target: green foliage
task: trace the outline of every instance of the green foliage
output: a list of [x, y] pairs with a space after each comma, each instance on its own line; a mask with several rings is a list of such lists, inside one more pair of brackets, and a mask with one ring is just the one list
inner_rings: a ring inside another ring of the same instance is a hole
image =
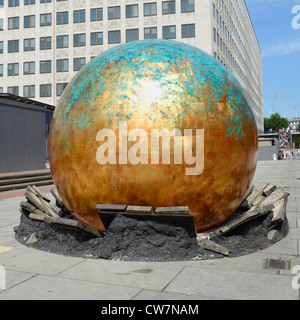
[[299, 122], [297, 129], [299, 132], [300, 130], [300, 124]]
[[271, 129], [276, 130], [276, 129], [278, 130], [282, 128], [287, 128], [289, 125], [288, 119], [281, 117], [279, 113], [276, 113], [270, 116], [272, 117], [269, 118], [264, 118], [264, 129], [265, 131], [269, 131]]
[[300, 148], [300, 138], [296, 138], [295, 141], [295, 148]]

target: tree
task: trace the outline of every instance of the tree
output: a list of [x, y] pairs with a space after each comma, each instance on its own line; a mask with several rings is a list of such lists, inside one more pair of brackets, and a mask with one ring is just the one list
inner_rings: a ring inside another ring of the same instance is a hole
[[279, 113], [276, 113], [270, 116], [272, 117], [269, 118], [264, 118], [264, 129], [265, 131], [269, 131], [271, 129], [276, 130], [276, 129], [278, 130], [282, 128], [287, 128], [289, 125], [288, 119], [281, 117]]
[[300, 131], [300, 122], [297, 127], [297, 130]]

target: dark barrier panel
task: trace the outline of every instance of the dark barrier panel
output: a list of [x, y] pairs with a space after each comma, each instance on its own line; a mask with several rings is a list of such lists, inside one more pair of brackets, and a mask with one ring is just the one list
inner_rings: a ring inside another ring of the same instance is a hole
[[41, 106], [21, 102], [3, 98], [0, 97], [0, 173], [45, 169], [45, 158], [46, 154], [45, 137], [45, 118], [46, 108]]
[[273, 154], [277, 154], [277, 146], [265, 146], [263, 147], [259, 147], [258, 150], [258, 161], [267, 160], [273, 160]]

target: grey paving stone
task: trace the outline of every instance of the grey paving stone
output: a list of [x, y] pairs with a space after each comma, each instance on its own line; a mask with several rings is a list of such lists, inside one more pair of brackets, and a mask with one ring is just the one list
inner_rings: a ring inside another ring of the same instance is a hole
[[21, 283], [17, 286], [11, 288], [0, 293], [0, 300], [7, 300], [11, 299], [18, 300], [112, 300], [116, 299], [123, 300], [128, 300], [134, 297], [141, 289], [129, 287], [122, 287], [115, 285], [104, 284], [72, 279], [63, 278], [41, 275], [39, 275]]
[[141, 290], [134, 298], [133, 300], [157, 300], [161, 301], [168, 300], [166, 301], [177, 300], [183, 300], [187, 301], [196, 300], [215, 300], [219, 298], [210, 297], [193, 294], [181, 294], [166, 292], [150, 290]]
[[298, 255], [298, 248], [297, 239], [285, 238], [280, 241], [274, 244], [270, 247], [264, 250], [265, 253], [272, 253], [283, 254]]
[[181, 271], [182, 267], [177, 265], [173, 265], [173, 263], [155, 263], [114, 261], [98, 260], [88, 260], [68, 269], [60, 274], [60, 277], [64, 277], [74, 279], [99, 283], [136, 287], [144, 289], [157, 290], [161, 290]]
[[73, 257], [67, 257], [62, 255], [58, 255], [37, 250], [33, 248], [28, 248], [20, 244], [14, 248], [15, 249], [0, 254], [0, 258], [1, 264], [7, 269], [18, 271], [29, 272], [39, 274], [51, 275], [55, 275], [77, 264], [84, 260], [79, 258]]
[[[21, 283], [37, 275], [33, 273], [15, 271], [8, 269], [5, 270], [6, 285], [6, 289], [4, 290], [0, 290], [0, 293]], [[0, 295], [0, 301], [1, 299], [1, 293]]]
[[189, 293], [199, 295], [209, 296], [217, 298], [223, 298], [239, 300], [247, 299], [250, 300], [267, 300], [271, 299], [288, 300], [299, 300], [298, 290], [294, 290], [291, 285], [292, 276], [249, 273], [246, 272], [240, 273], [218, 270], [211, 270], [199, 268], [190, 268], [186, 267], [163, 291], [168, 292], [185, 294]]

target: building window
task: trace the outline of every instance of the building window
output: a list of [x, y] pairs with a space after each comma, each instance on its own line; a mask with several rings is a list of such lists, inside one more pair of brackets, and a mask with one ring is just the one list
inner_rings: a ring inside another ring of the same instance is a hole
[[3, 41], [0, 41], [0, 54], [3, 54]]
[[28, 86], [24, 86], [23, 89], [23, 97], [28, 98], [34, 98], [35, 96], [35, 86], [33, 85], [26, 85]]
[[56, 71], [59, 72], [67, 72], [69, 69], [69, 63], [68, 59], [58, 59], [57, 62], [56, 67]]
[[15, 76], [19, 75], [19, 64], [17, 63], [10, 63], [8, 64], [7, 75], [10, 76]]
[[41, 37], [40, 40], [40, 50], [46, 50], [51, 49], [52, 46], [51, 45], [52, 40], [51, 37]]
[[35, 15], [32, 15], [28, 16], [24, 16], [24, 28], [30, 28], [35, 27]]
[[150, 16], [157, 15], [157, 3], [155, 2], [151, 3], [145, 3], [144, 6], [144, 16]]
[[24, 5], [28, 5], [35, 4], [35, 0], [24, 0]]
[[42, 84], [44, 85], [40, 85], [40, 97], [51, 97], [51, 84]]
[[58, 97], [61, 96], [64, 90], [68, 84], [69, 83], [57, 83], [56, 90], [56, 94]]
[[182, 13], [189, 12], [194, 12], [195, 8], [194, 4], [194, 0], [181, 0], [181, 11]]
[[24, 69], [23, 71], [24, 75], [35, 74], [35, 62], [24, 62]]
[[138, 17], [138, 5], [136, 4], [132, 4], [134, 5], [126, 5], [126, 18], [137, 17]]
[[73, 43], [74, 47], [81, 47], [86, 45], [86, 35], [84, 34], [74, 34], [73, 39]]
[[182, 26], [182, 38], [195, 37], [195, 24], [185, 24], [183, 25]]
[[176, 37], [176, 26], [164, 26], [163, 29], [163, 39], [175, 39]]
[[109, 20], [116, 19], [120, 19], [120, 6], [115, 6], [113, 7], [108, 7], [108, 18]]
[[118, 30], [114, 31], [109, 31], [108, 34], [108, 43], [111, 44], [115, 43], [119, 43], [121, 42], [120, 31], [121, 30]]
[[0, 18], [0, 31], [3, 31], [4, 29], [4, 22], [3, 18]]
[[76, 23], [81, 23], [85, 22], [85, 10], [83, 9], [81, 10], [75, 10], [73, 13], [73, 22]]
[[0, 77], [3, 77], [3, 64], [0, 64]]
[[8, 28], [9, 30], [14, 29], [19, 29], [19, 17], [11, 17], [9, 18], [8, 19]]
[[126, 32], [126, 42], [136, 41], [139, 40], [139, 30], [137, 29], [127, 29]]
[[19, 6], [19, 0], [9, 0], [8, 3], [8, 7], [12, 7]]
[[56, 23], [57, 25], [68, 24], [68, 11], [64, 11], [66, 12], [57, 12], [56, 17]]
[[149, 28], [145, 28], [144, 31], [144, 39], [157, 39], [157, 27], [147, 27]]
[[19, 64], [17, 63], [9, 63], [7, 67], [8, 67], [7, 70], [7, 75], [10, 76], [15, 76], [19, 75]]
[[41, 74], [46, 73], [51, 73], [51, 60], [46, 60], [44, 61], [40, 61], [40, 72]]
[[171, 0], [173, 1], [163, 1], [162, 4], [162, 14], [174, 14], [175, 12], [175, 0]]
[[3, 93], [3, 87], [0, 87], [0, 93]]
[[90, 14], [90, 18], [91, 22], [95, 21], [99, 21], [103, 20], [103, 9], [101, 8], [93, 8], [92, 10], [91, 8]]
[[103, 43], [103, 32], [95, 32], [91, 33], [91, 45], [102, 45]]
[[86, 58], [84, 57], [82, 58], [74, 58], [73, 65], [73, 70], [76, 71], [80, 70], [86, 63]]
[[69, 36], [67, 35], [63, 35], [61, 36], [57, 36], [56, 41], [56, 47], [59, 48], [68, 48]]
[[19, 87], [17, 86], [11, 86], [7, 88], [7, 92], [10, 94], [17, 95], [19, 95]]
[[51, 13], [47, 13], [49, 14], [41, 14], [40, 17], [40, 26], [51, 26]]
[[19, 40], [9, 40], [8, 43], [8, 52], [10, 53], [15, 52], [19, 52]]

